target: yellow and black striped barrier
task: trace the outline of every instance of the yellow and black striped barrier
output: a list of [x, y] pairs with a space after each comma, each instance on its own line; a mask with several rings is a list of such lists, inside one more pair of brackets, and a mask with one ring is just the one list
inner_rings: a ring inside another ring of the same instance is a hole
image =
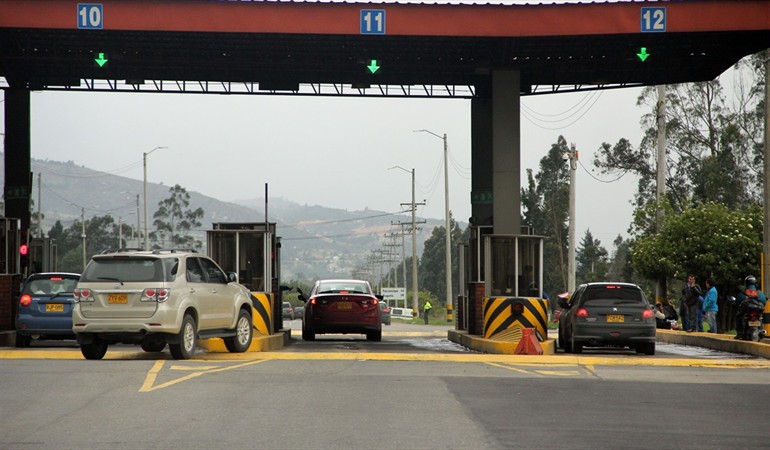
[[273, 294], [269, 294], [258, 292], [252, 292], [252, 301], [253, 305], [252, 312], [252, 318], [254, 330], [263, 335], [270, 335], [272, 328], [272, 310]]
[[[257, 292], [252, 292], [252, 308], [253, 338], [250, 346], [247, 352], [259, 352], [279, 349], [285, 346], [288, 341], [288, 336], [283, 333], [271, 334], [273, 317], [272, 310], [273, 294]], [[228, 352], [222, 338], [212, 338], [202, 340], [198, 343], [202, 348], [209, 352]]]
[[544, 299], [531, 297], [488, 297], [483, 299], [483, 313], [484, 337], [489, 339], [500, 333], [510, 332], [515, 328], [534, 328], [543, 339], [547, 339], [548, 301]]

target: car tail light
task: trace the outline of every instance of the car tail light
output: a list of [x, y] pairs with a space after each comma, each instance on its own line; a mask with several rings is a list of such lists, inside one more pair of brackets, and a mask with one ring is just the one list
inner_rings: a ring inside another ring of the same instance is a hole
[[95, 300], [90, 289], [74, 289], [74, 302], [92, 302]]
[[654, 312], [650, 309], [645, 309], [642, 313], [642, 318], [645, 319], [650, 319], [654, 317]]
[[30, 305], [32, 301], [32, 299], [30, 295], [29, 294], [25, 294], [21, 296], [20, 301], [20, 305], [26, 307]]
[[316, 298], [312, 298], [307, 302], [312, 305], [316, 305], [317, 303]]
[[579, 308], [576, 313], [576, 316], [582, 318], [587, 318], [589, 315], [588, 310], [585, 308]]
[[170, 289], [164, 288], [148, 288], [143, 291], [140, 301], [145, 302], [163, 302], [167, 300], [170, 294]]

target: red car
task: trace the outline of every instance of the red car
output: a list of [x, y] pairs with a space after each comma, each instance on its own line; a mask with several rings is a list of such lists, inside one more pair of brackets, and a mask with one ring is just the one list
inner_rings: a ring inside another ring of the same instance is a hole
[[316, 334], [332, 333], [337, 334], [365, 334], [368, 341], [381, 341], [382, 335], [381, 311], [379, 305], [382, 297], [374, 294], [369, 283], [363, 280], [345, 279], [317, 281], [307, 297], [300, 290], [299, 299], [306, 303], [303, 313], [302, 332], [303, 340], [310, 341], [314, 340]]

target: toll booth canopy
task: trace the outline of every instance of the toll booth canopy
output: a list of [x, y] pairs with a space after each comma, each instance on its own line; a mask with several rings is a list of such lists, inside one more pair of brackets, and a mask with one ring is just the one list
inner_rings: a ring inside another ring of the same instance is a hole
[[227, 272], [235, 272], [238, 276], [239, 282], [254, 292], [273, 292], [273, 281], [279, 279], [278, 271], [280, 266], [276, 263], [276, 258], [278, 247], [275, 231], [276, 223], [213, 223], [213, 230], [207, 230], [207, 242], [208, 254]]

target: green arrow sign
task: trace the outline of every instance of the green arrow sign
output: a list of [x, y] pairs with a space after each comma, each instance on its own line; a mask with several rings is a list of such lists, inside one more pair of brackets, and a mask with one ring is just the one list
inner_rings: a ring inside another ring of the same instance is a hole
[[370, 71], [373, 74], [377, 72], [381, 66], [377, 64], [377, 60], [371, 60], [370, 64], [367, 67]]
[[98, 53], [99, 56], [98, 57], [95, 61], [99, 66], [99, 67], [103, 67], [108, 61], [108, 59], [105, 59], [104, 54], [105, 53]]
[[647, 51], [646, 47], [642, 47], [640, 50], [640, 53], [637, 53], [637, 56], [643, 63], [650, 55]]

